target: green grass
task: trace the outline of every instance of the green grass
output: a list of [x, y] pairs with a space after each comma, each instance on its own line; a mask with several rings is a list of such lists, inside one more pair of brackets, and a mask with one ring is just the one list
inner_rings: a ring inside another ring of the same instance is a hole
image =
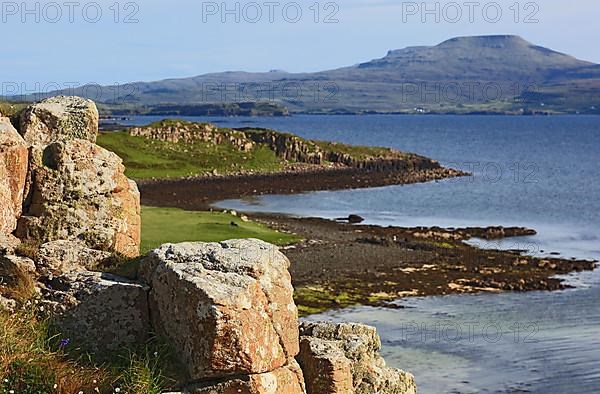
[[92, 357], [87, 357], [68, 347], [60, 347], [60, 335], [53, 335], [50, 321], [40, 318], [34, 306], [20, 308], [13, 313], [0, 311], [0, 394], [18, 393], [23, 394], [86, 393], [114, 393], [117, 388], [123, 393], [136, 394], [158, 394], [165, 391], [171, 381], [166, 375], [178, 378], [177, 366], [171, 350], [161, 341], [155, 338], [146, 344], [134, 349], [125, 349], [108, 362], [95, 364]]
[[389, 148], [367, 146], [351, 145], [339, 143], [323, 141], [314, 141], [316, 145], [320, 147], [324, 151], [332, 151], [347, 154], [356, 159], [362, 160], [374, 157], [393, 158], [406, 158], [408, 154], [396, 151]]
[[259, 146], [249, 152], [241, 152], [229, 144], [217, 144], [201, 142], [190, 144], [157, 141], [129, 135], [125, 132], [114, 132], [112, 133], [101, 133], [98, 137], [98, 144], [120, 156], [123, 160], [126, 167], [126, 175], [135, 179], [162, 178], [174, 178], [211, 173], [215, 170], [220, 174], [225, 174], [246, 171], [269, 172], [280, 171], [283, 167], [282, 161], [276, 157], [275, 152], [264, 146]]
[[1, 115], [10, 117], [17, 114], [29, 105], [28, 103], [14, 103], [10, 102], [0, 101], [0, 113]]
[[[165, 243], [174, 243], [199, 241], [204, 242], [217, 242], [230, 239], [255, 238], [278, 245], [288, 245], [300, 241], [296, 235], [278, 232], [256, 222], [244, 222], [238, 217], [225, 213], [190, 211], [172, 208], [142, 207], [142, 231], [141, 252], [145, 253]], [[237, 226], [230, 225], [233, 221]]]

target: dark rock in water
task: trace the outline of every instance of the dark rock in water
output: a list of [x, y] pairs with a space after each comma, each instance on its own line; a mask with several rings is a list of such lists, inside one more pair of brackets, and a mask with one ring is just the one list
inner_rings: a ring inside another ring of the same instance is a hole
[[358, 223], [360, 223], [364, 221], [364, 220], [365, 219], [360, 216], [351, 214], [348, 218], [349, 223], [353, 224]]
[[358, 215], [351, 214], [346, 218], [337, 218], [334, 220], [339, 221], [346, 221], [350, 223], [351, 224], [355, 224], [362, 223], [364, 220], [365, 219]]

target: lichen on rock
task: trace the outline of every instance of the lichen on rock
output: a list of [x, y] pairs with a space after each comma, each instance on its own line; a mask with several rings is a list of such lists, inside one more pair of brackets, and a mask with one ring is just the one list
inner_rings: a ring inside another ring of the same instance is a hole
[[150, 298], [151, 313], [156, 331], [170, 340], [188, 368], [191, 380], [202, 380], [239, 375], [261, 374], [272, 371], [283, 366], [298, 353], [297, 310], [293, 300], [293, 289], [288, 271], [289, 261], [276, 247], [259, 240], [233, 240], [220, 243], [186, 243], [175, 245], [165, 245], [150, 253], [141, 263], [141, 271], [151, 288]]
[[32, 171], [31, 195], [28, 206], [19, 221], [16, 235], [23, 240], [33, 240], [42, 243], [58, 240], [80, 240], [90, 248], [117, 253], [132, 258], [139, 254], [140, 234], [140, 211], [139, 192], [135, 183], [125, 177], [121, 159], [116, 155], [86, 140], [77, 139], [52, 143], [43, 150], [42, 165], [36, 166]]
[[416, 385], [413, 376], [407, 372], [387, 367], [384, 360], [379, 354], [381, 347], [381, 342], [374, 327], [354, 323], [304, 322], [300, 326], [300, 352], [297, 358], [303, 370], [308, 394], [330, 393], [335, 394], [369, 394], [373, 393], [388, 394], [416, 394]]
[[33, 146], [40, 145], [44, 146], [54, 142], [63, 140], [84, 139], [95, 144], [98, 132], [99, 115], [95, 103], [91, 100], [73, 96], [57, 96], [46, 99], [27, 108], [21, 115], [20, 132], [27, 143]]
[[55, 278], [45, 290], [44, 306], [54, 313], [54, 324], [63, 337], [70, 339], [72, 346], [88, 352], [97, 358], [112, 357], [127, 346], [144, 344], [150, 333], [147, 299], [147, 286], [109, 274], [83, 271]]
[[28, 151], [26, 143], [13, 126], [8, 118], [0, 117], [0, 234], [11, 234], [15, 229], [17, 224], [17, 220], [21, 214], [28, 163]]

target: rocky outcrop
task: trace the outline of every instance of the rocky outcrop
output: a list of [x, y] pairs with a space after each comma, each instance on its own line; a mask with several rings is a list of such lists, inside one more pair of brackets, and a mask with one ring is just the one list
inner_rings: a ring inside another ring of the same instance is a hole
[[192, 385], [184, 389], [180, 394], [236, 394], [240, 393], [247, 394], [304, 394], [305, 390], [303, 377], [301, 369], [296, 362], [292, 360], [288, 365], [266, 373], [236, 377], [232, 379], [217, 383], [208, 383]]
[[84, 242], [76, 241], [72, 241], [60, 240], [46, 243], [40, 246], [37, 252], [36, 261], [36, 268], [38, 273], [45, 276], [52, 276], [77, 272], [96, 270], [105, 262], [111, 258], [112, 254], [108, 252], [91, 249], [85, 246]]
[[97, 138], [99, 117], [97, 108], [93, 101], [79, 97], [69, 96], [58, 96], [46, 99], [27, 108], [21, 115], [20, 130], [21, 134], [27, 143], [33, 146], [44, 146], [56, 141], [82, 139], [95, 143]]
[[290, 163], [300, 163], [318, 166], [329, 165], [375, 172], [399, 172], [437, 170], [441, 169], [439, 163], [424, 157], [412, 154], [408, 154], [391, 149], [379, 149], [379, 153], [370, 155], [366, 154], [354, 155], [345, 152], [341, 145], [333, 144], [322, 146], [315, 141], [302, 138], [292, 134], [278, 132], [273, 130], [252, 128], [229, 129], [219, 128], [210, 124], [179, 121], [164, 121], [143, 127], [134, 127], [129, 130], [129, 135], [143, 137], [151, 140], [175, 143], [182, 142], [188, 144], [199, 142], [207, 142], [217, 145], [227, 143], [241, 151], [249, 151], [258, 146], [263, 146], [273, 151], [278, 158]]
[[243, 129], [245, 134], [256, 143], [265, 144], [273, 150], [278, 157], [288, 161], [319, 165], [323, 163], [324, 154], [319, 147], [312, 142], [290, 134], [279, 133], [271, 130], [263, 130]]
[[81, 240], [90, 248], [117, 253], [125, 256], [134, 257], [139, 254], [140, 234], [140, 211], [139, 194], [136, 184], [125, 177], [121, 159], [116, 155], [86, 140], [77, 139], [69, 141], [56, 142], [47, 146], [43, 151], [42, 165], [33, 168], [30, 202], [18, 223], [17, 234], [20, 239], [42, 243], [58, 240]]
[[149, 322], [146, 286], [108, 274], [83, 271], [54, 278], [45, 289], [45, 308], [53, 312], [56, 327], [64, 339], [68, 339], [71, 346], [88, 352], [99, 359], [113, 356], [123, 351], [126, 346], [144, 344], [149, 334]]
[[28, 166], [28, 150], [25, 142], [7, 118], [0, 117], [0, 234], [10, 234], [16, 229], [17, 221], [21, 214], [25, 184]]
[[385, 361], [379, 354], [381, 343], [375, 328], [359, 324], [344, 323], [340, 324], [320, 322], [303, 322], [300, 326], [300, 352], [297, 358], [303, 370], [308, 394], [319, 394], [323, 393], [338, 394], [368, 394], [372, 393], [387, 394], [416, 394], [416, 385], [412, 375], [403, 371], [386, 367]]
[[166, 142], [177, 143], [182, 142], [188, 144], [200, 142], [209, 142], [216, 145], [227, 143], [241, 151], [249, 151], [253, 149], [254, 145], [252, 141], [243, 133], [239, 131], [227, 129], [219, 129], [213, 125], [205, 123], [195, 123], [180, 121], [168, 121], [167, 120], [145, 127], [134, 127], [128, 130], [130, 135], [142, 137], [153, 140]]
[[275, 246], [256, 240], [233, 240], [220, 243], [187, 243], [175, 245], [165, 245], [149, 254], [142, 262], [141, 271], [150, 287], [150, 305], [153, 324], [156, 331], [168, 339], [182, 359], [191, 380], [213, 380], [268, 373], [285, 366], [298, 352], [297, 310], [292, 297], [293, 291], [288, 271], [289, 261]]

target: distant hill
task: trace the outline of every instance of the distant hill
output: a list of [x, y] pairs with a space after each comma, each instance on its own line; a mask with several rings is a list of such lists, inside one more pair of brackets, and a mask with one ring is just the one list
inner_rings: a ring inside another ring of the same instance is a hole
[[[105, 103], [104, 110], [145, 107], [148, 112], [156, 106], [175, 105], [180, 106], [227, 102], [275, 102], [286, 107], [292, 112], [331, 113], [379, 112], [504, 113], [552, 112], [571, 113], [600, 113], [600, 65], [580, 60], [568, 55], [535, 45], [517, 36], [499, 35], [454, 38], [432, 47], [422, 46], [389, 51], [385, 57], [348, 67], [313, 73], [288, 73], [281, 71], [260, 73], [230, 72], [207, 74], [189, 78], [134, 83], [119, 87], [103, 87], [101, 97], [89, 97]], [[75, 90], [75, 94], [85, 95], [85, 88]], [[47, 95], [53, 95], [66, 92], [53, 92]], [[98, 89], [88, 89], [95, 94]]]

